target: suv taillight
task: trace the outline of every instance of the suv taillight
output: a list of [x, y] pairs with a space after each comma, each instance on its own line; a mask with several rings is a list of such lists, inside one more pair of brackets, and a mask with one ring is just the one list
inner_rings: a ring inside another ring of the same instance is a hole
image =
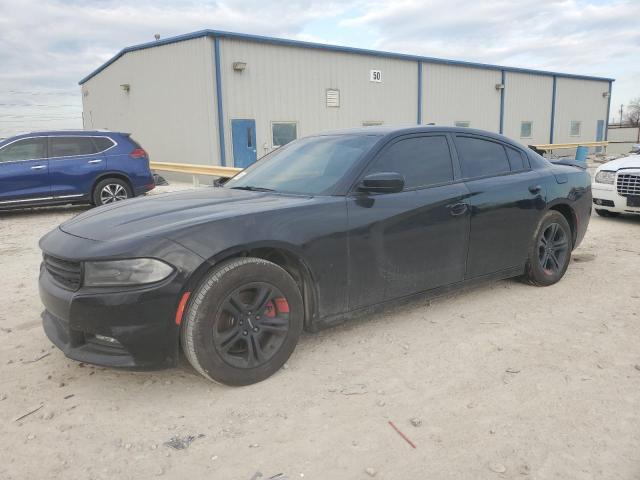
[[145, 158], [147, 155], [145, 151], [141, 148], [136, 148], [130, 153], [130, 157], [133, 158]]

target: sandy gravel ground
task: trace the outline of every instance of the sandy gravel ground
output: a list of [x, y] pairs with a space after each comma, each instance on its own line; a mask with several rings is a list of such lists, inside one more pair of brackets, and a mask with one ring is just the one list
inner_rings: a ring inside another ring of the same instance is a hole
[[[37, 279], [40, 254], [36, 244], [42, 234], [83, 209], [75, 207], [32, 210], [0, 214], [1, 301], [0, 326], [0, 479], [142, 479], [146, 478], [235, 479], [281, 478], [330, 479], [640, 479], [640, 218], [606, 219], [593, 216], [586, 240], [576, 252], [565, 279], [555, 286], [539, 289], [508, 280], [457, 293], [429, 302], [423, 300], [314, 335], [305, 335], [285, 368], [265, 382], [245, 388], [228, 388], [207, 382], [186, 365], [173, 370], [150, 373], [122, 372], [79, 364], [52, 347], [41, 330]], [[177, 450], [163, 444], [173, 437], [196, 437], [187, 449]], [[412, 448], [387, 422], [392, 421], [416, 446]], [[41, 405], [39, 410], [19, 421], [15, 419]]]

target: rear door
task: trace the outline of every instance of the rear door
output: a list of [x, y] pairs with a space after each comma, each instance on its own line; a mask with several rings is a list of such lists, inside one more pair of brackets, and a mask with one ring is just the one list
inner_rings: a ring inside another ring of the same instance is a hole
[[0, 148], [0, 204], [17, 203], [50, 198], [50, 187], [48, 166], [46, 137], [32, 137], [18, 140]]
[[397, 172], [405, 177], [405, 190], [397, 193], [369, 194], [354, 192], [347, 200], [349, 226], [350, 305], [352, 309], [458, 282], [463, 279], [466, 255], [469, 215], [464, 199], [468, 192], [452, 160], [450, 138], [445, 134], [400, 136], [381, 151], [366, 170], [365, 174], [380, 172]]
[[93, 184], [97, 175], [107, 167], [103, 154], [97, 152], [97, 148], [92, 138], [88, 136], [58, 136], [49, 138], [49, 166], [53, 197], [66, 198], [83, 197], [90, 194]]
[[458, 134], [454, 138], [466, 185], [470, 192], [469, 202], [471, 209], [469, 244], [466, 272], [465, 278], [469, 279], [524, 266], [532, 236], [545, 206], [545, 194], [542, 179], [536, 171], [531, 170], [526, 155], [519, 149], [491, 138], [476, 135]]

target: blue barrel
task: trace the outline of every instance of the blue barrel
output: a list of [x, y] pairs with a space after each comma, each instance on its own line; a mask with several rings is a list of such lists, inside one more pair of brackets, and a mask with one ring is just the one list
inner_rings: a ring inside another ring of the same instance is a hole
[[586, 166], [587, 157], [589, 152], [589, 148], [585, 146], [579, 146], [576, 151], [575, 160], [578, 162], [584, 163]]

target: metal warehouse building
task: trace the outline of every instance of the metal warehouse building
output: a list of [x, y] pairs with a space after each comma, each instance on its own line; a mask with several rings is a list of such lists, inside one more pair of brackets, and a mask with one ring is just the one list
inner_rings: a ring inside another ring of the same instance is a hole
[[502, 133], [525, 144], [572, 143], [605, 139], [613, 79], [532, 70], [375, 51], [209, 30], [126, 48], [81, 81], [84, 127], [131, 132], [155, 161], [234, 166], [246, 166], [263, 155], [295, 138], [331, 129], [382, 124], [429, 124], [468, 126]]

